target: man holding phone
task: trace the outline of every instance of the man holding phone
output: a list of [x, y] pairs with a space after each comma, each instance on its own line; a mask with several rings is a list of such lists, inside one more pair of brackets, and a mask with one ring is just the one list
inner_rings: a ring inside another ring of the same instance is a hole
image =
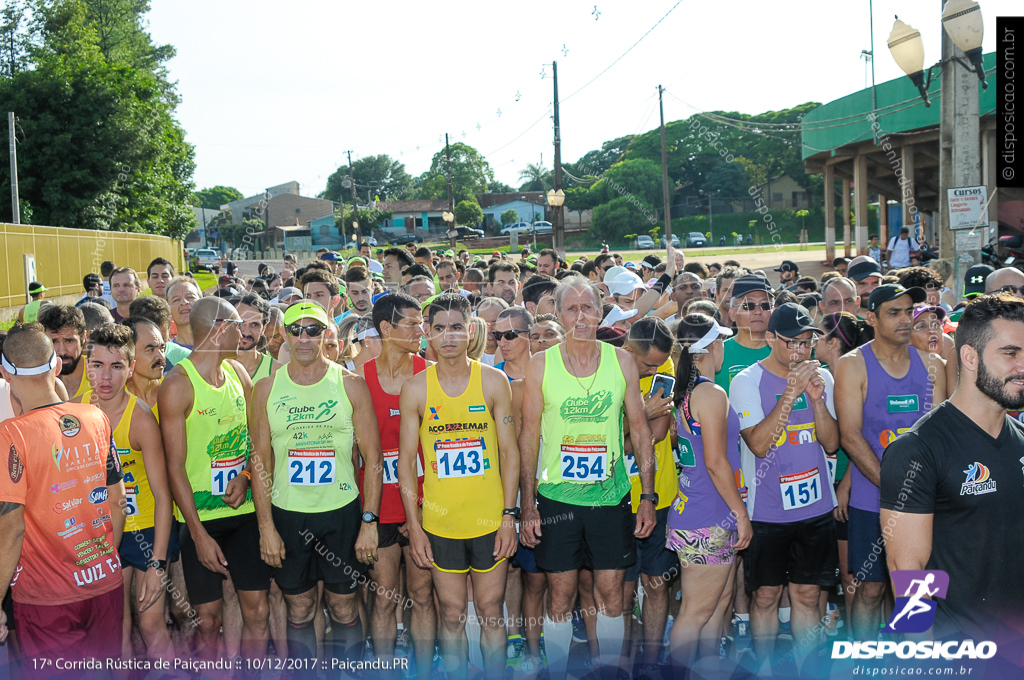
[[[668, 614], [669, 585], [678, 569], [676, 554], [665, 547], [665, 530], [668, 520], [668, 513], [676, 493], [678, 478], [670, 431], [672, 411], [675, 367], [671, 357], [673, 336], [665, 321], [656, 317], [645, 317], [631, 326], [624, 349], [632, 356], [640, 377], [639, 383], [654, 444], [655, 483], [654, 488], [659, 500], [655, 503], [656, 527], [649, 537], [636, 540], [636, 562], [626, 570], [625, 592], [634, 594], [638, 574], [645, 593], [642, 614], [643, 642], [642, 671], [657, 667]], [[639, 506], [641, 490], [639, 467], [628, 436], [629, 424], [624, 418], [625, 453], [626, 467], [631, 484], [630, 497], [634, 516]], [[630, 610], [632, 602], [625, 602], [625, 609]]]

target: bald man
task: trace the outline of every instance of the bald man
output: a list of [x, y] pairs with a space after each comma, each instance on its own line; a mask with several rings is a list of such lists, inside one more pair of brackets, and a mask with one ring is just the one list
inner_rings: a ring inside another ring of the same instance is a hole
[[1007, 292], [1016, 297], [1024, 299], [1024, 273], [1014, 267], [1006, 267], [993, 272], [986, 277], [985, 286], [985, 293], [1001, 292]]
[[197, 656], [208, 659], [221, 657], [222, 581], [230, 574], [238, 597], [243, 620], [241, 653], [249, 658], [260, 658], [266, 654], [268, 634], [268, 594], [271, 570], [261, 559], [259, 531], [249, 488], [252, 472], [248, 458], [249, 440], [245, 408], [253, 387], [247, 371], [236, 360], [242, 321], [234, 307], [224, 298], [210, 297], [197, 300], [190, 310], [189, 322], [196, 343], [192, 354], [178, 363], [167, 375], [160, 388], [158, 402], [170, 482], [179, 521], [186, 523], [187, 530], [180, 549], [187, 593], [198, 614]]

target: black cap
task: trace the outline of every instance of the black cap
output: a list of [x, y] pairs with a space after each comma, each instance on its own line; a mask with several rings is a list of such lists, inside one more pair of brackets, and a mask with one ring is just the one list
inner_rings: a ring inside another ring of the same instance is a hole
[[767, 279], [759, 275], [749, 274], [735, 278], [731, 292], [732, 299], [738, 298], [755, 291], [761, 291], [771, 295], [771, 286]]
[[777, 335], [789, 338], [795, 337], [809, 331], [819, 334], [825, 332], [815, 326], [807, 310], [801, 305], [794, 303], [786, 303], [775, 308], [769, 320], [767, 330]]
[[868, 311], [876, 311], [882, 304], [895, 299], [903, 295], [909, 295], [914, 303], [917, 304], [925, 301], [927, 294], [923, 288], [917, 287], [905, 288], [898, 284], [885, 284], [879, 286], [872, 291], [869, 297], [867, 307]]
[[798, 271], [799, 269], [798, 265], [794, 261], [784, 260], [779, 268], [775, 268], [774, 271], [779, 272]]
[[840, 256], [833, 259], [832, 264], [834, 266], [838, 266], [839, 264], [848, 263], [850, 262], [850, 259], [845, 257]]
[[996, 270], [989, 265], [979, 264], [971, 267], [965, 273], [963, 293], [964, 297], [979, 295], [985, 293], [985, 283], [988, 275]]
[[880, 266], [875, 260], [872, 259], [849, 266], [847, 273], [848, 277], [858, 283], [869, 276], [876, 276], [879, 278], [883, 278]]

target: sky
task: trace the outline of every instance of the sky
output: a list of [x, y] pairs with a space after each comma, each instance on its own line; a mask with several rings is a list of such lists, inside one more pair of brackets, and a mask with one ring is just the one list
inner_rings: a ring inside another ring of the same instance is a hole
[[[196, 152], [195, 186], [232, 185], [248, 196], [288, 181], [299, 181], [303, 196], [322, 192], [329, 174], [352, 158], [386, 153], [403, 163], [413, 177], [429, 170], [432, 156], [443, 148], [444, 135], [473, 146], [486, 157], [499, 180], [517, 188], [520, 172], [531, 162], [553, 167], [552, 62], [557, 61], [563, 161], [571, 162], [610, 139], [658, 127], [657, 85], [665, 86], [664, 113], [667, 122], [714, 110], [755, 114], [811, 102], [827, 103], [870, 85], [871, 73], [860, 53], [871, 48], [873, 12], [876, 83], [904, 76], [885, 46], [895, 15], [922, 32], [926, 67], [940, 60], [941, 0], [884, 0], [845, 2], [814, 0], [678, 0], [610, 1], [428, 2], [296, 0], [287, 3], [264, 0], [153, 0], [148, 27], [154, 42], [173, 45], [178, 53], [166, 66], [182, 100], [176, 114]], [[1021, 0], [983, 0], [985, 54], [995, 49], [995, 16], [1024, 15]]]

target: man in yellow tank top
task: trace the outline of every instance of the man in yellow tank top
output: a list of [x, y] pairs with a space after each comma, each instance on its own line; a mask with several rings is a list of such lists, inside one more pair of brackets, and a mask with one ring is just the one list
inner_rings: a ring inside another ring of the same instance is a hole
[[[324, 641], [325, 656], [335, 659], [361, 659], [363, 636], [356, 593], [366, 566], [377, 561], [377, 530], [383, 473], [379, 434], [370, 392], [363, 378], [328, 360], [323, 351], [329, 320], [326, 311], [314, 302], [292, 304], [283, 317], [292, 359], [270, 379], [261, 380], [255, 388], [250, 415], [253, 441], [254, 501], [260, 529], [260, 550], [263, 561], [275, 569], [275, 579], [284, 595], [288, 616], [288, 653], [293, 659], [315, 657], [318, 642], [313, 625], [320, 608], [316, 581], [323, 579], [331, 631]], [[364, 501], [361, 508], [352, 455], [355, 439], [365, 462]]]
[[251, 472], [246, 406], [253, 385], [243, 367], [232, 359], [237, 351], [241, 321], [235, 309], [223, 298], [210, 297], [197, 300], [190, 310], [190, 325], [196, 341], [193, 354], [179, 362], [166, 376], [159, 391], [160, 424], [164, 441], [170, 482], [180, 521], [187, 525], [180, 547], [188, 597], [198, 614], [197, 654], [204, 659], [220, 657], [223, 602], [223, 580], [229, 573], [238, 596], [243, 621], [241, 651], [247, 658], [260, 658], [266, 654], [268, 634], [268, 592], [272, 571], [260, 558], [258, 526], [249, 491]]
[[81, 310], [75, 307], [58, 305], [49, 305], [40, 312], [38, 320], [43, 326], [54, 345], [54, 350], [62, 362], [59, 379], [70, 397], [79, 397], [90, 389], [84, 361], [82, 361], [86, 335], [86, 327], [85, 318]]
[[[572, 630], [571, 613], [576, 601], [579, 569], [586, 566], [594, 569], [594, 589], [601, 662], [618, 667], [626, 625], [622, 614], [625, 570], [635, 561], [635, 540], [650, 537], [656, 523], [653, 448], [635, 363], [627, 352], [595, 340], [602, 309], [596, 292], [583, 277], [566, 277], [555, 292], [556, 312], [567, 336], [564, 343], [532, 357], [525, 381], [519, 449], [523, 458], [520, 477], [522, 514], [520, 541], [534, 550], [538, 566], [547, 573], [551, 605], [543, 628], [551, 677], [562, 677], [566, 672]], [[630, 484], [624, 461], [622, 416], [624, 408], [642, 487], [635, 519], [630, 505]], [[537, 461], [543, 435], [543, 452]]]
[[148, 405], [158, 419], [157, 401], [158, 391], [163, 378], [166, 361], [165, 354], [166, 343], [157, 325], [146, 319], [139, 319], [132, 317], [130, 327], [132, 331], [135, 350], [135, 365], [126, 385], [127, 390]]
[[[465, 629], [468, 607], [467, 572], [472, 580], [475, 609], [481, 625], [481, 645], [487, 675], [504, 671], [506, 634], [502, 612], [508, 559], [516, 553], [515, 523], [519, 462], [511, 406], [511, 393], [507, 377], [498, 370], [468, 359], [467, 352], [472, 333], [469, 302], [459, 294], [446, 293], [431, 300], [427, 311], [428, 339], [438, 361], [403, 385], [398, 406], [401, 413], [398, 474], [413, 559], [420, 568], [431, 568], [440, 607], [439, 642], [446, 669], [451, 677], [466, 677], [468, 645]], [[422, 445], [424, 477], [421, 521], [418, 497], [417, 450]]]
[[125, 658], [132, 658], [131, 635], [133, 610], [136, 614], [148, 657], [170, 659], [175, 655], [164, 616], [165, 584], [167, 580], [169, 552], [177, 552], [177, 540], [171, 538], [171, 496], [166, 474], [166, 466], [160, 429], [148, 407], [124, 389], [135, 365], [134, 344], [131, 331], [127, 326], [110, 324], [91, 332], [86, 369], [94, 389], [79, 398], [82, 403], [92, 403], [105, 413], [110, 423], [124, 475], [126, 502], [121, 512], [125, 515], [125, 528], [119, 550], [125, 587], [123, 649]]

